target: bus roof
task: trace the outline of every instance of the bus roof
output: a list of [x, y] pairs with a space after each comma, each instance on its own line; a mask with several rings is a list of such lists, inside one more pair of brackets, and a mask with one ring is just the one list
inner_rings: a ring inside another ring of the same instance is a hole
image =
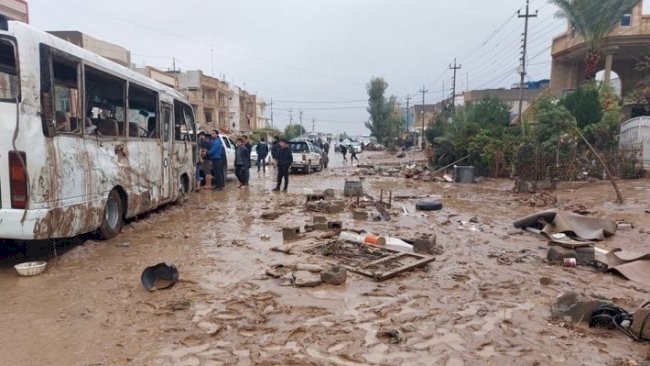
[[165, 93], [176, 99], [189, 103], [184, 95], [178, 91], [121, 65], [83, 48], [43, 31], [22, 22], [16, 21], [9, 21], [9, 30], [7, 33], [21, 39], [30, 39], [36, 42], [43, 43], [56, 49], [67, 53], [73, 56], [92, 62], [93, 66], [98, 66], [106, 71], [119, 74], [124, 78], [155, 90], [161, 92]]

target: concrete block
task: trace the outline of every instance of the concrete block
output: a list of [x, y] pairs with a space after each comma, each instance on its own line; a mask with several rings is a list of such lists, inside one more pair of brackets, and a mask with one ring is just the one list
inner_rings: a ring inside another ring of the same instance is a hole
[[314, 216], [312, 219], [313, 223], [325, 223], [327, 222], [327, 218], [324, 216]]
[[574, 249], [570, 249], [557, 245], [550, 245], [547, 254], [547, 260], [552, 263], [561, 264], [565, 258], [575, 258], [578, 265], [590, 265], [595, 259], [595, 252], [593, 247], [579, 247]]
[[297, 239], [300, 233], [300, 228], [298, 227], [288, 227], [282, 229], [283, 239], [286, 240], [293, 240]]
[[329, 229], [329, 227], [327, 223], [317, 223], [315, 224], [314, 225], [314, 229], [317, 230], [321, 231], [325, 231]]
[[367, 211], [357, 210], [353, 212], [353, 219], [358, 220], [367, 220], [369, 215]]
[[342, 230], [343, 226], [342, 222], [340, 221], [332, 221], [328, 222], [328, 229], [337, 230]]
[[413, 249], [415, 253], [429, 255], [440, 255], [444, 252], [442, 246], [437, 245], [436, 240], [436, 235], [434, 234], [429, 236], [423, 236], [419, 238], [414, 241]]

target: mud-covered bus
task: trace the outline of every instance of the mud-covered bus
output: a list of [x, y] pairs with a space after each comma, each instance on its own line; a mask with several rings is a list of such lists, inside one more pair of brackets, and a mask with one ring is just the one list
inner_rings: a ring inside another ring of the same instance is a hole
[[105, 239], [117, 235], [127, 219], [178, 199], [193, 186], [196, 151], [195, 143], [182, 131], [195, 130], [192, 108], [180, 93], [133, 71], [47, 33], [23, 23], [0, 19], [0, 239], [15, 239], [26, 240], [70, 237], [92, 232]]

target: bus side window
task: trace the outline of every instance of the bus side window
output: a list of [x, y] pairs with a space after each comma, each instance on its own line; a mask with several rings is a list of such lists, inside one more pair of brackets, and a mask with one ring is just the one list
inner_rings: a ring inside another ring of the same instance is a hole
[[101, 136], [125, 136], [126, 132], [125, 123], [125, 96], [126, 82], [123, 80], [111, 75], [88, 66], [85, 66], [86, 117], [91, 121], [86, 120], [86, 134], [91, 134], [87, 131], [91, 130]]
[[79, 63], [54, 55], [52, 58], [53, 86], [54, 96], [53, 100], [54, 114], [54, 119], [53, 123], [55, 134], [77, 134], [81, 132], [82, 126], [82, 120], [80, 110], [80, 105], [79, 82], [78, 77]]
[[160, 137], [160, 130], [158, 127], [158, 116], [157, 112], [158, 98], [158, 94], [148, 89], [132, 83], [129, 83], [129, 119], [129, 137], [135, 137], [155, 139]]
[[13, 44], [4, 40], [0, 40], [0, 100], [11, 100], [13, 103], [18, 95], [18, 89], [17, 66], [15, 56], [15, 49]]

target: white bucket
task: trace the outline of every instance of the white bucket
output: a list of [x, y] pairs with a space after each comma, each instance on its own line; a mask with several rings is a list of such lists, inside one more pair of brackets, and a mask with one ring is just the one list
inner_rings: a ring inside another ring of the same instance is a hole
[[361, 243], [363, 242], [363, 238], [359, 235], [355, 233], [351, 232], [344, 231], [339, 234], [339, 236], [338, 240], [341, 241], [348, 241], [357, 243]]

